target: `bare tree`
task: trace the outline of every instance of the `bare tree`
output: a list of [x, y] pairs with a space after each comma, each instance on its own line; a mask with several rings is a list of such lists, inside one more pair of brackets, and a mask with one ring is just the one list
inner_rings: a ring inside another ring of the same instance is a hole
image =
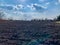
[[4, 12], [0, 11], [0, 19], [3, 19], [4, 15], [5, 15]]
[[57, 20], [60, 21], [60, 14], [58, 17], [57, 15]]

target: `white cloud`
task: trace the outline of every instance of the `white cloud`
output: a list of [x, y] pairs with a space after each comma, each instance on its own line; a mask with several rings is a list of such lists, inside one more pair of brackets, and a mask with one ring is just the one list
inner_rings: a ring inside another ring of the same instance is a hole
[[33, 12], [35, 9], [32, 3], [31, 5], [30, 5], [27, 5], [28, 9], [29, 7]]
[[60, 0], [56, 0], [58, 1], [54, 2], [55, 5], [60, 5]]
[[58, 5], [60, 3], [56, 2], [55, 1], [55, 5]]
[[[46, 9], [47, 7], [48, 6], [44, 6], [36, 3], [35, 4], [27, 5], [27, 7], [31, 9], [33, 11], [37, 10], [36, 9], [33, 5], [35, 5], [39, 7], [43, 7], [41, 8]], [[48, 5], [50, 3], [45, 4]]]
[[57, 1], [60, 3], [60, 0]]
[[13, 8], [12, 10], [16, 10], [15, 9], [17, 10], [22, 9], [25, 7], [21, 4], [17, 5], [5, 4], [1, 3], [0, 6], [2, 6], [6, 7], [7, 6], [8, 7], [9, 6]]
[[16, 4], [14, 7], [13, 5], [13, 10], [17, 9], [18, 10], [19, 9]]
[[34, 5], [39, 6], [45, 9], [48, 7], [46, 6], [45, 6], [38, 4], [35, 3]]
[[22, 9], [23, 7], [24, 9], [24, 6], [20, 4], [20, 5], [17, 6], [17, 7]]
[[0, 6], [13, 6], [13, 5], [1, 3]]
[[[5, 15], [4, 19], [11, 19], [12, 18], [14, 20], [25, 20], [38, 19], [46, 19], [44, 18], [52, 19], [52, 17], [54, 18], [54, 14], [53, 16], [50, 17], [49, 18], [49, 13], [47, 16], [47, 12], [43, 13], [35, 12], [27, 12], [15, 11], [4, 11]], [[45, 15], [45, 13], [46, 13], [46, 14]]]
[[46, 5], [49, 5], [50, 3], [51, 2], [47, 2]]

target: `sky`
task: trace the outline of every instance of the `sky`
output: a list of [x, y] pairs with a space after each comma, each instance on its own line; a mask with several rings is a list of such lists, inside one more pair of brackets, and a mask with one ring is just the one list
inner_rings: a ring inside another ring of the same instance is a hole
[[0, 0], [0, 11], [4, 12], [5, 16], [4, 19], [11, 19], [11, 18], [15, 20], [25, 20], [38, 19], [47, 19], [45, 18], [49, 19], [53, 19], [57, 17], [56, 16], [60, 15], [60, 0]]

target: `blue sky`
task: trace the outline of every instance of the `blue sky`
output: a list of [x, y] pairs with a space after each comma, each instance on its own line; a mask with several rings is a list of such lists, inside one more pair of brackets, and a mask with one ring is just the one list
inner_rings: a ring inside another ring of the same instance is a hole
[[28, 19], [26, 20], [37, 19], [45, 19], [46, 18], [51, 19], [56, 18], [56, 15], [57, 17], [60, 13], [60, 0], [0, 0], [0, 10], [4, 12], [5, 14], [5, 18], [4, 16], [5, 19], [12, 18], [18, 20], [23, 20]]

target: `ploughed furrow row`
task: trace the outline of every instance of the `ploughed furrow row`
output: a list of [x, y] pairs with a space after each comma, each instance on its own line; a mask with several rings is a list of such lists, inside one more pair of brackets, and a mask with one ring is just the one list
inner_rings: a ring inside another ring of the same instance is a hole
[[3, 22], [0, 22], [0, 45], [51, 45], [49, 44], [54, 45], [60, 45], [60, 24], [56, 23], [53, 21], [4, 21], [6, 22], [1, 23]]

